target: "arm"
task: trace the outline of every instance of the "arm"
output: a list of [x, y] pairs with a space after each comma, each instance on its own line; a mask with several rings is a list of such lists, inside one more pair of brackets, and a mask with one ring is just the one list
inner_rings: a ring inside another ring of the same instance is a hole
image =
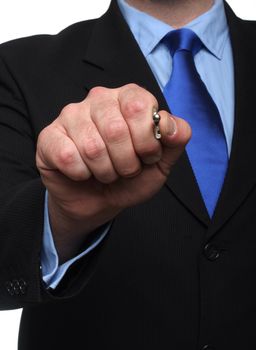
[[[45, 190], [35, 165], [35, 144], [33, 132], [28, 117], [28, 111], [17, 86], [4, 63], [0, 60], [0, 177], [0, 262], [1, 269], [0, 276], [0, 308], [13, 308], [22, 306], [29, 301], [37, 302], [42, 300], [39, 257], [40, 255], [43, 221], [44, 194]], [[17, 294], [11, 295], [7, 287], [9, 282], [21, 279], [25, 281], [26, 287], [24, 294]]]
[[[163, 185], [172, 165], [183, 150], [190, 133], [189, 128], [180, 119], [176, 119], [177, 133], [168, 137], [167, 132], [172, 123], [168, 113], [162, 111], [161, 131], [164, 139], [161, 144], [152, 137], [152, 106], [157, 103], [151, 94], [137, 86], [131, 85], [116, 89], [94, 89], [84, 101], [65, 107], [57, 119], [42, 131], [38, 140], [24, 94], [8, 66], [4, 62], [0, 62], [0, 160], [1, 164], [0, 175], [0, 196], [1, 200], [0, 217], [0, 257], [1, 261], [0, 286], [0, 308], [7, 309], [48, 300], [54, 298], [44, 288], [40, 267], [40, 254], [42, 246], [44, 201], [45, 188], [49, 193], [49, 214], [55, 243], [62, 264], [77, 253], [85, 240], [90, 239], [90, 234], [99, 227], [111, 220], [123, 209], [150, 198]], [[80, 290], [92, 272], [98, 248], [75, 264], [77, 271], [62, 284], [61, 296], [68, 297]], [[98, 130], [103, 126], [91, 120], [97, 115], [103, 116], [109, 140], [102, 143], [100, 149], [94, 142], [104, 131]], [[23, 279], [26, 283], [25, 293], [11, 295], [8, 290], [11, 281]], [[118, 155], [128, 154], [126, 147], [121, 141], [119, 132], [113, 125], [118, 126], [120, 121], [125, 127], [125, 144], [130, 148], [132, 156], [122, 161]], [[143, 147], [134, 150], [131, 135], [139, 132], [136, 137]], [[138, 97], [142, 102], [142, 109], [139, 113], [133, 109], [138, 101]], [[119, 123], [112, 123], [111, 116], [118, 116]], [[89, 126], [96, 125], [96, 129], [93, 135]], [[116, 108], [120, 106], [129, 113]], [[106, 151], [111, 146], [110, 156]], [[130, 100], [125, 99], [129, 94]], [[136, 120], [136, 126], [132, 126]], [[84, 145], [81, 140], [86, 141]]]
[[[45, 189], [35, 163], [37, 134], [31, 116], [31, 112], [12, 70], [4, 60], [0, 59], [0, 194], [0, 304], [0, 309], [11, 309], [45, 301], [55, 300], [61, 296], [55, 297], [45, 289], [42, 277], [41, 262], [42, 241], [43, 237]], [[79, 275], [77, 271], [77, 263], [73, 264], [76, 270], [73, 275], [69, 277], [69, 281], [61, 298], [69, 297], [79, 291], [83, 283], [85, 283], [92, 273], [99, 249], [94, 249], [94, 251], [88, 252], [86, 257], [81, 258], [79, 264]]]
[[44, 225], [43, 242], [41, 254], [42, 276], [47, 288], [55, 289], [59, 284], [69, 268], [71, 266], [77, 261], [92, 251], [102, 242], [109, 231], [112, 223], [109, 223], [95, 232], [90, 242], [86, 242], [85, 246], [82, 252], [61, 265], [59, 263], [59, 259], [57, 251], [54, 242], [52, 232], [49, 221], [48, 202], [48, 196], [46, 190], [45, 200], [44, 221]]
[[49, 214], [55, 242], [61, 262], [68, 260], [81, 245], [82, 241], [99, 227], [110, 221], [124, 209], [144, 201], [154, 195], [163, 185], [170, 171], [171, 167], [182, 152], [190, 134], [190, 129], [184, 121], [178, 118], [171, 118], [167, 112], [161, 111], [162, 120], [160, 126], [163, 137], [161, 143], [153, 137], [151, 116], [154, 107], [157, 107], [157, 101], [149, 92], [133, 84], [116, 89], [96, 88], [91, 91], [83, 102], [66, 106], [56, 120], [40, 133], [37, 148], [37, 165], [44, 183], [49, 192]]

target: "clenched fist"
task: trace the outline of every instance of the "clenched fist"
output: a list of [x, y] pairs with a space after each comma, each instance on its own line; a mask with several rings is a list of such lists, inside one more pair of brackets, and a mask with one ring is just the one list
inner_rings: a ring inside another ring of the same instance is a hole
[[160, 127], [162, 137], [160, 141], [154, 139], [152, 117], [154, 108], [158, 109], [158, 104], [154, 96], [144, 89], [134, 84], [130, 84], [119, 88], [111, 89], [100, 87], [93, 88], [84, 101], [66, 106], [56, 120], [41, 132], [38, 140], [36, 160], [42, 179], [49, 193], [49, 208], [50, 220], [57, 248], [62, 261], [67, 259], [74, 254], [87, 235], [116, 216], [124, 208], [135, 205], [150, 198], [162, 187], [173, 165], [181, 154], [190, 137], [191, 131], [187, 123], [180, 118], [174, 117], [165, 111], [160, 111], [161, 118]]

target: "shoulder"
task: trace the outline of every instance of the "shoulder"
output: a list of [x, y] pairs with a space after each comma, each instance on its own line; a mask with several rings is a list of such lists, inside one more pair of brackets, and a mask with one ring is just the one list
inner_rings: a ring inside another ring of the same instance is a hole
[[235, 42], [237, 47], [242, 46], [240, 47], [245, 49], [245, 48], [255, 55], [256, 51], [256, 21], [250, 20], [246, 20], [238, 18], [236, 18], [235, 23], [234, 21], [230, 27], [231, 33]]
[[247, 30], [253, 34], [255, 34], [256, 36], [256, 21], [254, 20], [249, 20], [239, 19], [242, 26]]
[[39, 62], [46, 62], [50, 59], [56, 58], [60, 56], [63, 58], [78, 54], [82, 51], [85, 50], [94, 26], [98, 19], [94, 20], [89, 20], [73, 24], [55, 35], [34, 35], [34, 36], [17, 39], [4, 43], [0, 45], [0, 58], [12, 66], [22, 66], [33, 65]]

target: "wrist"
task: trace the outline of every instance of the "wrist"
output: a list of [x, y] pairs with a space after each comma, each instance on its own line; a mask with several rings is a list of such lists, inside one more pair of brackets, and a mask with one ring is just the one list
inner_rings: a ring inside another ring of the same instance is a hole
[[51, 229], [54, 242], [59, 258], [60, 264], [61, 264], [78, 254], [85, 241], [100, 227], [114, 218], [118, 213], [117, 211], [109, 213], [109, 211], [102, 212], [98, 212], [92, 215], [92, 214], [88, 208], [88, 213], [84, 213], [84, 215], [78, 215], [79, 209], [76, 211], [73, 206], [71, 210], [67, 210], [67, 207], [62, 205], [49, 193], [48, 196], [48, 210]]

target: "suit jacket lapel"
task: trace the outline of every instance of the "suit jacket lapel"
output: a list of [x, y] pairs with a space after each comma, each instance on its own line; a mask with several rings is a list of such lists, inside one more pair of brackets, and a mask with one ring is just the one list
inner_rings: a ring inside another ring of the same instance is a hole
[[256, 149], [256, 123], [255, 110], [256, 92], [255, 88], [256, 74], [256, 68], [255, 64], [256, 60], [255, 37], [250, 29], [250, 24], [237, 18], [226, 3], [226, 13], [229, 24], [234, 61], [235, 87], [235, 121], [232, 148], [228, 171], [223, 189], [208, 235], [210, 236], [217, 232], [219, 228], [231, 218], [241, 205], [255, 185], [256, 179], [256, 163], [253, 159], [253, 154]]

